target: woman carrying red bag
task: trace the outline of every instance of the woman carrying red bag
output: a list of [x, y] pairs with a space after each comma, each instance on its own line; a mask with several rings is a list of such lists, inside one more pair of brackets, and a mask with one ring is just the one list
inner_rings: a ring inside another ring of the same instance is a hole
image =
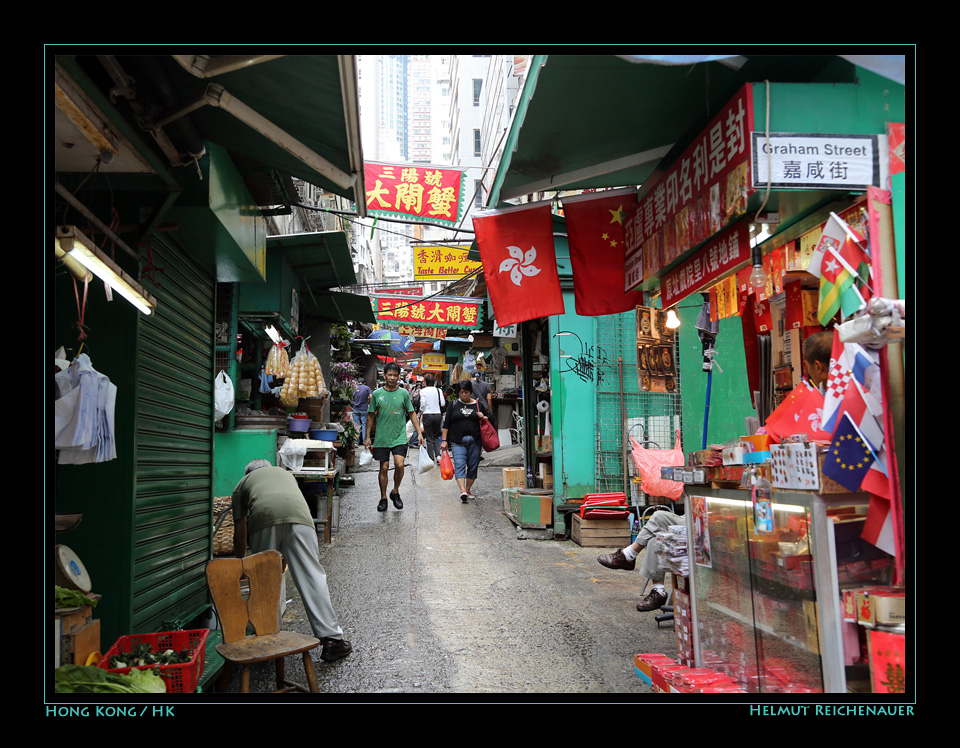
[[471, 488], [477, 477], [481, 453], [481, 422], [489, 418], [489, 413], [483, 403], [475, 399], [471, 382], [465, 380], [456, 383], [457, 399], [448, 404], [442, 427], [441, 450], [449, 448], [452, 453], [455, 467], [455, 477], [460, 488], [460, 498], [463, 503], [474, 497]]

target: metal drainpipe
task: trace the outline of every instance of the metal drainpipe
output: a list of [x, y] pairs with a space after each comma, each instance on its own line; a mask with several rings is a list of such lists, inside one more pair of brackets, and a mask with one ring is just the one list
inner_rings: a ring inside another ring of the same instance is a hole
[[[155, 57], [147, 56], [141, 59], [151, 80], [155, 85], [159, 93], [164, 107], [171, 107], [176, 105], [177, 97], [167, 77]], [[203, 139], [199, 132], [189, 117], [184, 116], [177, 119], [173, 123], [186, 144], [189, 154], [195, 161], [205, 155], [206, 151]]]

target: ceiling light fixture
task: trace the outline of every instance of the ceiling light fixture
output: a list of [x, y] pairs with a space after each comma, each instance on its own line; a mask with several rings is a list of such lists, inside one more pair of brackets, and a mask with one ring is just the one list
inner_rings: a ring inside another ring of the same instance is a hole
[[55, 255], [71, 267], [77, 262], [102, 280], [112, 289], [125, 298], [141, 312], [148, 315], [152, 314], [157, 305], [156, 299], [142, 288], [134, 279], [105, 254], [88, 238], [73, 225], [57, 226], [57, 234], [55, 240]]

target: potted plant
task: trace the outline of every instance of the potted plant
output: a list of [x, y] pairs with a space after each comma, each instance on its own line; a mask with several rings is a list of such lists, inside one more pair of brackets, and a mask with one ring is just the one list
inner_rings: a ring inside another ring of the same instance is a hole
[[331, 367], [332, 380], [331, 385], [331, 392], [332, 404], [344, 406], [352, 404], [354, 394], [359, 385], [358, 374], [355, 366], [347, 361], [339, 361], [333, 363]]
[[340, 441], [342, 446], [348, 450], [352, 450], [356, 447], [357, 438], [359, 434], [358, 430], [355, 424], [352, 420], [345, 420], [341, 423], [343, 430], [340, 435]]

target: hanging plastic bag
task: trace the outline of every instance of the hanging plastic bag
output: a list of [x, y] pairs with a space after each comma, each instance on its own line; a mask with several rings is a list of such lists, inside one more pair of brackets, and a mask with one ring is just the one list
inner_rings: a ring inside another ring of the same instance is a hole
[[278, 342], [272, 346], [268, 354], [264, 367], [266, 374], [279, 377], [286, 376], [289, 366], [289, 358], [284, 343]]
[[421, 446], [419, 450], [419, 473], [422, 474], [432, 469], [435, 465], [434, 461], [430, 458], [429, 453], [425, 446]]
[[453, 462], [447, 450], [443, 450], [440, 462], [441, 475], [444, 480], [451, 480], [454, 476], [455, 471]]
[[365, 467], [371, 464], [373, 460], [372, 452], [368, 449], [363, 449], [360, 453], [358, 460], [358, 467]]
[[215, 383], [214, 420], [219, 421], [233, 409], [235, 402], [235, 394], [232, 380], [222, 370], [216, 375]]
[[290, 363], [281, 391], [280, 398], [281, 404], [286, 407], [297, 407], [300, 398], [312, 398], [327, 394], [327, 390], [318, 359], [309, 350], [305, 344]]
[[675, 449], [669, 450], [643, 449], [631, 436], [633, 458], [640, 472], [642, 490], [650, 496], [659, 496], [675, 500], [679, 499], [683, 493], [685, 485], [681, 482], [661, 479], [661, 467], [673, 467], [685, 465], [685, 457], [682, 450], [679, 431], [676, 431]]

